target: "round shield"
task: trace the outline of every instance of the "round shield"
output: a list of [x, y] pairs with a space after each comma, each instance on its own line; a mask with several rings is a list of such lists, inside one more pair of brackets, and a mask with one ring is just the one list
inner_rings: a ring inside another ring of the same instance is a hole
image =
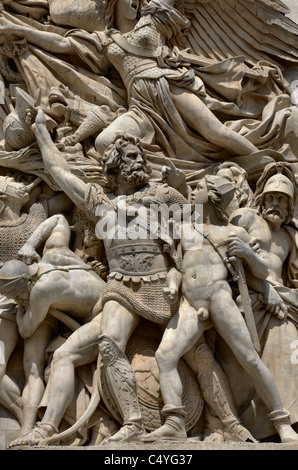
[[[138, 387], [138, 398], [144, 426], [147, 431], [152, 431], [163, 425], [161, 411], [164, 406], [160, 390], [159, 379], [159, 369], [155, 357], [155, 353], [161, 340], [162, 333], [158, 326], [146, 321], [142, 320], [142, 323], [136, 330], [129, 341], [126, 351], [126, 355], [133, 370], [135, 375]], [[186, 431], [189, 431], [198, 422], [203, 408], [204, 402], [196, 376], [191, 370], [183, 359], [179, 359], [178, 370], [183, 387], [183, 393], [182, 402], [185, 407], [186, 415]], [[102, 399], [111, 415], [120, 423], [122, 423], [122, 419], [118, 409], [114, 401], [113, 396], [104, 374], [102, 362], [99, 355], [98, 369], [99, 373], [99, 388]]]

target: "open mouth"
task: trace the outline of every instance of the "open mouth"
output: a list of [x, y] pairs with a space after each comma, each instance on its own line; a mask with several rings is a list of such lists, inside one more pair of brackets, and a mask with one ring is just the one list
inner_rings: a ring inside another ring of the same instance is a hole
[[271, 209], [273, 210], [270, 210], [267, 212], [268, 214], [281, 216], [282, 215], [281, 211], [275, 209]]
[[132, 169], [134, 171], [138, 171], [143, 170], [143, 165], [139, 164], [140, 165], [134, 165]]

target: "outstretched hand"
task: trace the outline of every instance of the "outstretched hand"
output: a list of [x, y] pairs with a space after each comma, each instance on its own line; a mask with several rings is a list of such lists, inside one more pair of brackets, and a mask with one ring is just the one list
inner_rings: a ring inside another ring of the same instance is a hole
[[178, 298], [178, 293], [177, 289], [168, 287], [167, 287], [163, 289], [163, 294], [166, 301], [170, 304], [172, 304], [176, 302]]
[[37, 108], [37, 112], [34, 123], [31, 126], [34, 133], [38, 130], [38, 127], [43, 126], [47, 126], [46, 116], [41, 108]]
[[180, 192], [184, 195], [185, 191], [187, 194], [187, 186], [185, 174], [182, 170], [178, 169], [174, 164], [169, 158], [166, 158], [166, 161], [167, 165], [164, 165], [161, 172], [162, 182], [165, 183], [174, 188]]
[[29, 244], [25, 244], [18, 253], [18, 259], [24, 262], [28, 265], [29, 265], [35, 262], [39, 262], [41, 259], [41, 258], [34, 248], [30, 245]]

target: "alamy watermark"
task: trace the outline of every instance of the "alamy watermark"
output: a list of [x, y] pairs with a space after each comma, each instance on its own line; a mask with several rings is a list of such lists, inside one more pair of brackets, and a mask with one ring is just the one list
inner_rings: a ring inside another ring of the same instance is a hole
[[193, 250], [201, 248], [203, 239], [203, 205], [197, 204], [194, 206], [187, 204], [182, 205], [176, 204], [169, 205], [165, 204], [152, 203], [148, 207], [142, 204], [127, 204], [127, 196], [121, 196], [117, 198], [117, 202], [115, 207], [108, 203], [100, 204], [96, 209], [95, 215], [100, 218], [96, 225], [95, 233], [98, 238], [102, 240], [112, 240], [116, 239], [121, 240], [146, 240], [150, 239], [177, 240], [183, 240], [184, 249], [189, 250]]

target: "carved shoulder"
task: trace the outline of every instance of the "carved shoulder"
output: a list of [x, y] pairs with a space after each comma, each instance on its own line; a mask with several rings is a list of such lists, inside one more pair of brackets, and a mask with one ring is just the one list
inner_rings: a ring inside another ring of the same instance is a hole
[[242, 208], [237, 210], [231, 215], [229, 220], [232, 224], [237, 226], [242, 227], [247, 231], [248, 231], [257, 223], [262, 221], [261, 217], [257, 214], [256, 210], [248, 208]]

